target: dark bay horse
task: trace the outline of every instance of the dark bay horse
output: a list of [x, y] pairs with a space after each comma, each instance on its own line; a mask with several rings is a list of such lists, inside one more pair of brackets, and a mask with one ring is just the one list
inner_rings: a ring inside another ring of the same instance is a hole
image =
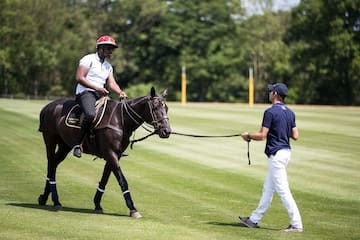
[[[168, 138], [171, 132], [169, 120], [167, 116], [167, 108], [165, 101], [167, 93], [166, 89], [161, 95], [156, 94], [154, 87], [150, 89], [150, 96], [139, 97], [133, 100], [126, 100], [120, 101], [108, 100], [101, 122], [93, 129], [93, 135], [85, 138], [83, 144], [83, 149], [84, 153], [91, 154], [104, 159], [106, 162], [104, 167], [103, 174], [93, 200], [95, 205], [95, 212], [102, 213], [102, 209], [100, 202], [110, 175], [112, 171], [120, 186], [127, 206], [130, 210], [130, 216], [136, 218], [140, 218], [141, 214], [136, 210], [129, 191], [127, 181], [121, 169], [119, 161], [122, 154], [128, 146], [130, 142], [129, 138], [132, 134], [141, 124], [145, 122], [153, 126], [156, 134], [163, 138]], [[55, 210], [61, 208], [56, 186], [56, 170], [58, 165], [64, 160], [75, 144], [75, 135], [80, 133], [80, 128], [73, 128], [66, 126], [65, 121], [68, 111], [66, 108], [66, 104], [72, 101], [71, 99], [62, 98], [54, 101], [45, 106], [40, 113], [40, 125], [39, 129], [42, 133], [46, 148], [47, 158], [48, 162], [46, 183], [44, 193], [39, 196], [38, 201], [39, 205], [45, 205], [50, 194], [50, 192]]]

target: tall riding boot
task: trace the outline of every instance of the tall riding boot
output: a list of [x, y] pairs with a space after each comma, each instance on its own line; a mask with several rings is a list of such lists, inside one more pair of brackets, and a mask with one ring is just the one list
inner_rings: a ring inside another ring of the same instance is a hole
[[73, 155], [76, 157], [80, 158], [82, 154], [82, 143], [87, 133], [89, 132], [90, 126], [91, 125], [86, 122], [83, 122], [81, 129], [81, 130], [77, 143], [78, 144], [74, 146], [73, 151]]

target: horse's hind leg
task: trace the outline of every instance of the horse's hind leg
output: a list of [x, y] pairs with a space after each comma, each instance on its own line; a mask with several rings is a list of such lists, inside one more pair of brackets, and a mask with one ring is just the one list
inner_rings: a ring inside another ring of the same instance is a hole
[[104, 167], [103, 174], [98, 186], [97, 190], [94, 197], [93, 201], [95, 205], [95, 212], [98, 213], [103, 213], [103, 210], [100, 204], [102, 196], [104, 192], [111, 173], [111, 169], [109, 163], [108, 165], [107, 161]]
[[39, 196], [38, 201], [39, 205], [45, 205], [47, 201], [49, 194], [51, 193], [54, 206], [55, 209], [61, 209], [61, 204], [59, 200], [56, 184], [56, 170], [58, 165], [64, 160], [71, 148], [61, 141], [58, 145], [57, 151], [55, 152], [57, 146], [55, 142], [51, 141], [46, 141], [45, 136], [44, 138], [46, 145], [48, 163], [47, 176], [44, 191], [44, 193]]
[[48, 163], [47, 170], [47, 176], [45, 184], [44, 192], [38, 197], [38, 201], [39, 205], [46, 205], [46, 203], [48, 199], [49, 194], [51, 193], [50, 182], [49, 173], [51, 168], [50, 165], [54, 165], [51, 163], [53, 163], [55, 158], [56, 142], [54, 142], [50, 139], [44, 134], [43, 135], [44, 141], [46, 145], [46, 151]]

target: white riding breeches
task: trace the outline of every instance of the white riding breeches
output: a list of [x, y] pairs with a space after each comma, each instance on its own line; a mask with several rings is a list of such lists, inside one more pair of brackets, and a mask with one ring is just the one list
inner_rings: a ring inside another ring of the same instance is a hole
[[262, 196], [259, 203], [258, 207], [252, 213], [249, 219], [255, 223], [259, 223], [265, 213], [269, 207], [272, 201], [274, 191], [277, 192], [283, 204], [287, 211], [290, 218], [290, 224], [297, 228], [303, 228], [302, 223], [301, 217], [296, 203], [291, 193], [288, 182], [286, 168], [290, 160], [291, 154], [291, 149], [280, 149], [275, 155], [271, 155], [268, 160], [268, 173], [265, 182], [264, 181]]

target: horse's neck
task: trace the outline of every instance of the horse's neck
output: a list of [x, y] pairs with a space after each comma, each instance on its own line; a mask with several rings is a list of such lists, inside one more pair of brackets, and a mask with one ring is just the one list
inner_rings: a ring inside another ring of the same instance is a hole
[[143, 115], [146, 104], [144, 97], [136, 99], [125, 102], [127, 103], [123, 102], [121, 106], [122, 110], [121, 109], [123, 122], [124, 123], [124, 127], [129, 128], [133, 131], [139, 127], [144, 121], [144, 117]]
[[140, 126], [144, 121], [144, 115], [143, 117], [144, 112], [147, 102], [145, 97], [141, 97], [143, 98], [139, 98], [125, 102], [121, 102], [109, 100], [108, 108], [109, 110], [106, 118], [103, 122], [103, 127], [108, 127], [122, 129], [124, 133], [130, 134]]

